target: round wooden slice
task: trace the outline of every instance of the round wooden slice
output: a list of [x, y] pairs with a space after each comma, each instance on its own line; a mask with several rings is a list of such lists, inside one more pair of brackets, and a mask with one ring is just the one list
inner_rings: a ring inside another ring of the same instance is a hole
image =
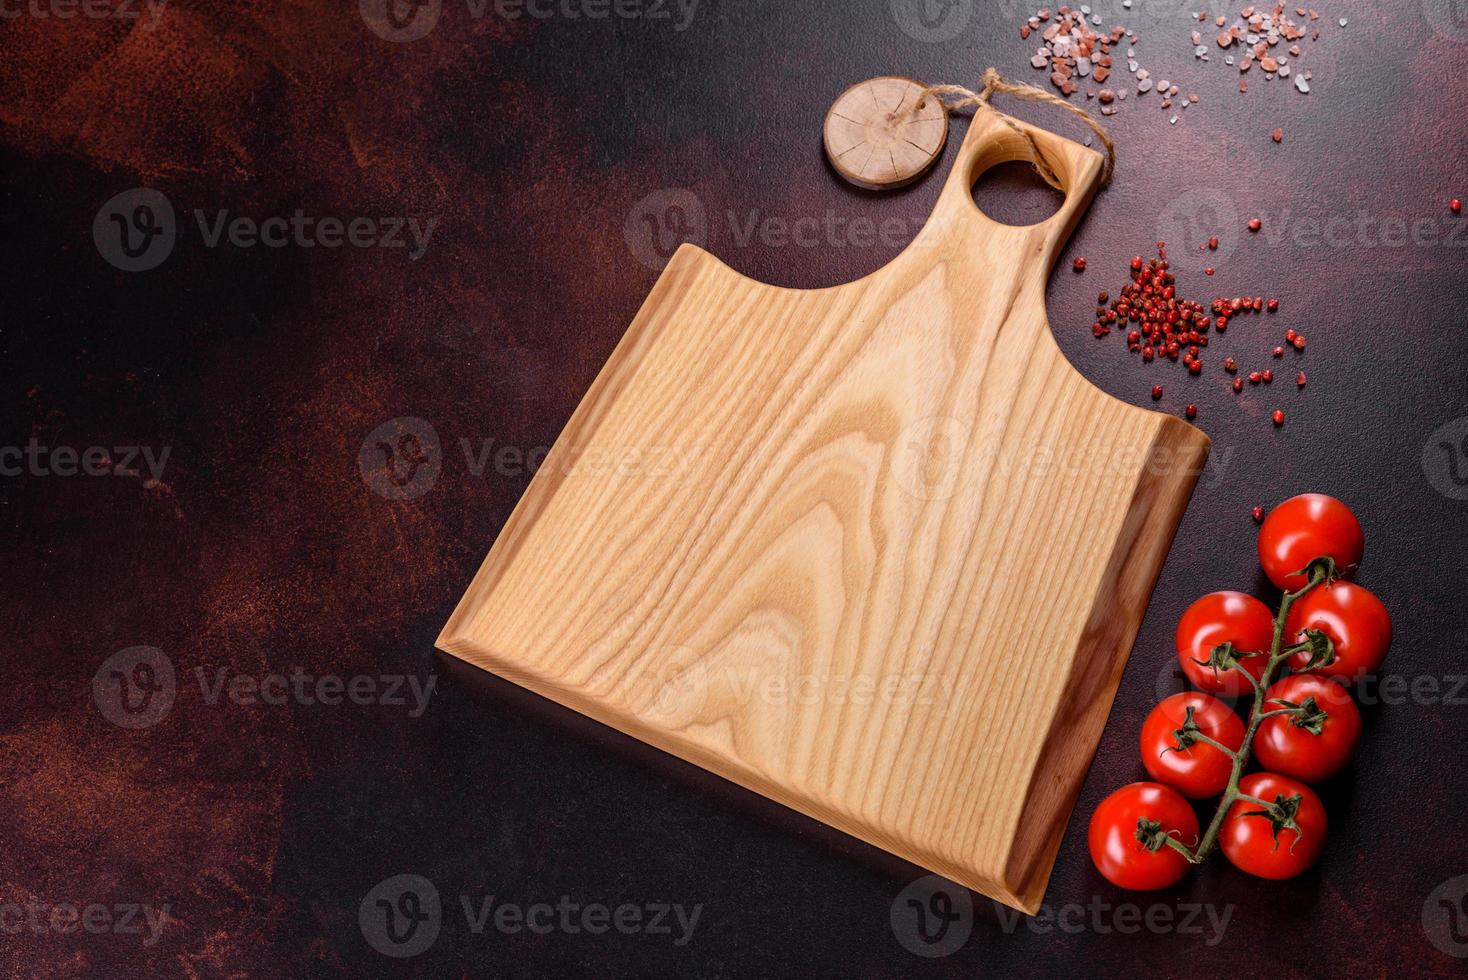
[[938, 98], [929, 96], [917, 107], [927, 86], [909, 78], [885, 76], [862, 81], [843, 92], [829, 110], [824, 123], [824, 145], [830, 161], [845, 179], [864, 188], [881, 189], [903, 186], [917, 178], [939, 157], [945, 145], [948, 127], [946, 109]]

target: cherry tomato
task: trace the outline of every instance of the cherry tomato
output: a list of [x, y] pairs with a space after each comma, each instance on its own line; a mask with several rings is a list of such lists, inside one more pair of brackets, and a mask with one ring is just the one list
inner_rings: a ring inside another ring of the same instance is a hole
[[[1392, 625], [1389, 613], [1377, 597], [1365, 588], [1350, 582], [1337, 581], [1316, 587], [1293, 604], [1286, 619], [1286, 633], [1302, 643], [1305, 638], [1300, 632], [1307, 628], [1319, 629], [1331, 638], [1335, 651], [1335, 661], [1330, 665], [1316, 668], [1310, 672], [1333, 676], [1348, 677], [1374, 673], [1383, 661], [1391, 642]], [[1293, 669], [1302, 669], [1309, 659], [1308, 653], [1302, 651], [1290, 658]]]
[[1358, 520], [1351, 510], [1341, 501], [1323, 494], [1308, 493], [1293, 497], [1276, 506], [1268, 515], [1261, 526], [1257, 543], [1260, 562], [1267, 576], [1276, 586], [1289, 591], [1297, 590], [1307, 583], [1305, 577], [1296, 573], [1304, 569], [1314, 557], [1331, 556], [1341, 575], [1351, 575], [1360, 563], [1364, 550], [1364, 536]]
[[1190, 847], [1196, 847], [1199, 837], [1198, 821], [1189, 803], [1173, 789], [1153, 782], [1136, 782], [1116, 790], [1098, 805], [1089, 825], [1088, 842], [1093, 864], [1107, 880], [1120, 887], [1135, 890], [1153, 890], [1167, 887], [1181, 880], [1191, 866], [1187, 859], [1165, 842], [1154, 851], [1147, 848], [1137, 837], [1139, 821], [1156, 823], [1155, 831], [1169, 834]]
[[1259, 814], [1262, 808], [1250, 800], [1237, 800], [1231, 805], [1220, 831], [1219, 844], [1229, 861], [1241, 870], [1259, 877], [1278, 880], [1293, 877], [1311, 866], [1322, 851], [1327, 831], [1326, 813], [1318, 796], [1306, 785], [1293, 779], [1270, 772], [1261, 772], [1245, 776], [1240, 782], [1240, 792], [1271, 803], [1280, 802], [1290, 811], [1297, 828], [1277, 826], [1269, 816]]
[[1212, 650], [1225, 642], [1231, 642], [1245, 670], [1258, 679], [1267, 664], [1267, 656], [1242, 657], [1245, 652], [1268, 652], [1272, 643], [1274, 625], [1272, 613], [1260, 600], [1239, 592], [1221, 591], [1208, 594], [1195, 601], [1185, 612], [1179, 622], [1175, 639], [1177, 652], [1182, 670], [1193, 684], [1204, 691], [1233, 697], [1252, 690], [1252, 686], [1239, 667], [1221, 671], [1197, 662], [1208, 660]]
[[1171, 696], [1159, 703], [1148, 716], [1141, 729], [1140, 750], [1144, 767], [1154, 779], [1193, 799], [1215, 796], [1224, 791], [1232, 771], [1232, 759], [1213, 745], [1183, 736], [1186, 747], [1178, 750], [1179, 738], [1177, 732], [1184, 727], [1189, 707], [1193, 709], [1193, 724], [1206, 736], [1236, 751], [1241, 747], [1245, 734], [1244, 722], [1228, 705], [1203, 692], [1183, 692]]
[[1311, 783], [1318, 782], [1339, 772], [1349, 761], [1358, 743], [1362, 726], [1360, 711], [1348, 691], [1335, 682], [1314, 674], [1299, 674], [1284, 678], [1270, 686], [1266, 694], [1265, 712], [1284, 707], [1274, 701], [1281, 699], [1299, 705], [1313, 704], [1325, 717], [1315, 717], [1310, 727], [1303, 726], [1304, 719], [1281, 715], [1264, 719], [1257, 731], [1253, 744], [1254, 756], [1264, 768]]

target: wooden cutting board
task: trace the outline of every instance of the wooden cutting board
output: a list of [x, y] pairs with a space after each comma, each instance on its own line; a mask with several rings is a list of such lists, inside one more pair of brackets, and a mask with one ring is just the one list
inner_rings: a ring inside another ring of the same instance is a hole
[[1037, 911], [1062, 836], [1162, 561], [1209, 448], [1207, 436], [1181, 420], [1123, 403], [1092, 386], [1065, 360], [1048, 330], [1043, 291], [1057, 254], [1096, 190], [1102, 161], [1093, 150], [1017, 121], [1069, 191], [1059, 213], [1032, 227], [1001, 226], [975, 207], [970, 186], [990, 166], [1035, 152], [993, 109], [976, 114], [924, 232], [888, 265], [853, 283], [812, 291], [773, 287], [748, 279], [689, 243], [678, 249], [528, 488], [437, 642], [441, 649], [1025, 912]]

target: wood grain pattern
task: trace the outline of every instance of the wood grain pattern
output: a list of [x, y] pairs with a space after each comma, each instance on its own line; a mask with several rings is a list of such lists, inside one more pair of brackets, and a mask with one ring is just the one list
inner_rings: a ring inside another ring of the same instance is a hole
[[835, 169], [848, 181], [873, 190], [902, 186], [914, 180], [936, 161], [946, 142], [949, 118], [943, 103], [935, 98], [922, 99], [927, 86], [912, 79], [884, 75], [855, 84], [840, 95], [829, 109], [823, 127], [823, 140], [827, 154]]
[[969, 188], [980, 173], [1001, 160], [1027, 159], [1032, 147], [990, 110], [975, 117], [925, 231], [889, 265], [856, 282], [818, 291], [776, 288], [747, 279], [691, 244], [679, 248], [526, 492], [438, 640], [444, 650], [1026, 912], [1035, 911], [1156, 576], [1209, 447], [1206, 435], [1177, 419], [1125, 404], [1092, 387], [1060, 354], [1044, 318], [1044, 285], [1058, 251], [1095, 191], [1101, 160], [1095, 152], [1031, 126], [1024, 128], [1070, 191], [1058, 214], [1022, 229], [993, 223], [974, 207]]

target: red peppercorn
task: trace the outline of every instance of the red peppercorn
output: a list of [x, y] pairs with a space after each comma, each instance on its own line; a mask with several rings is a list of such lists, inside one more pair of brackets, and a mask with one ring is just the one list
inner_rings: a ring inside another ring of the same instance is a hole
[[1248, 379], [1251, 384], [1259, 384], [1261, 380], [1261, 373], [1258, 371], [1251, 371], [1248, 375]]
[[1262, 372], [1261, 377], [1263, 382], [1268, 383], [1272, 382], [1273, 378], [1273, 371], [1267, 369]]
[[1283, 134], [1282, 128], [1276, 128], [1271, 135], [1274, 142], [1278, 143], [1282, 142]]
[[1219, 316], [1216, 320], [1215, 326], [1218, 331], [1221, 332], [1225, 331], [1229, 322], [1229, 318], [1226, 316]]
[[1248, 229], [1252, 232], [1258, 232], [1262, 226], [1262, 223], [1260, 219], [1256, 217], [1249, 220], [1248, 225]]
[[1197, 415], [1197, 408], [1196, 404], [1190, 404], [1186, 406], [1185, 414], [1188, 419], [1195, 419]]
[[1304, 371], [1298, 372], [1295, 380], [1298, 388], [1304, 388], [1306, 384], [1306, 376]]
[[1285, 420], [1285, 413], [1281, 410], [1277, 409], [1272, 412], [1272, 420], [1275, 426], [1278, 427], [1283, 425]]
[[1292, 342], [1294, 347], [1298, 350], [1303, 350], [1306, 345], [1306, 338], [1302, 335], [1297, 335]]
[[1450, 202], [1450, 210], [1455, 214], [1460, 213], [1462, 209], [1462, 204], [1461, 200], [1457, 198], [1453, 198]]
[[1163, 394], [1163, 387], [1160, 385], [1154, 385], [1151, 391], [1152, 400], [1160, 400]]
[[1279, 300], [1272, 298], [1267, 301], [1266, 307], [1269, 312], [1277, 312], [1279, 305]]
[[1194, 375], [1200, 374], [1202, 369], [1202, 363], [1194, 358], [1188, 366], [1189, 372]]
[[1289, 329], [1286, 331], [1285, 338], [1286, 342], [1293, 344], [1297, 336], [1295, 329]]
[[1213, 267], [1205, 267], [1203, 271], [1204, 271], [1205, 275], [1210, 276], [1214, 275], [1215, 271]]
[[1252, 509], [1252, 516], [1255, 523], [1262, 523], [1264, 516], [1264, 507], [1256, 505]]
[[1083, 257], [1078, 257], [1074, 260], [1073, 268], [1077, 273], [1085, 270], [1086, 266], [1086, 259]]
[[1243, 379], [1235, 377], [1232, 383], [1232, 387], [1235, 392], [1241, 392], [1243, 387]]
[[1134, 256], [1130, 262], [1130, 267], [1134, 272], [1142, 269], [1143, 261], [1140, 256]]
[[1207, 247], [1211, 250], [1216, 250], [1219, 245], [1219, 240], [1217, 236], [1213, 236], [1208, 240]]
[[1238, 366], [1236, 360], [1231, 356], [1225, 358], [1223, 365], [1226, 371], [1231, 374], [1236, 373]]
[[1274, 358], [1280, 358], [1283, 356], [1284, 350], [1282, 346], [1277, 346], [1273, 348], [1272, 354]]

